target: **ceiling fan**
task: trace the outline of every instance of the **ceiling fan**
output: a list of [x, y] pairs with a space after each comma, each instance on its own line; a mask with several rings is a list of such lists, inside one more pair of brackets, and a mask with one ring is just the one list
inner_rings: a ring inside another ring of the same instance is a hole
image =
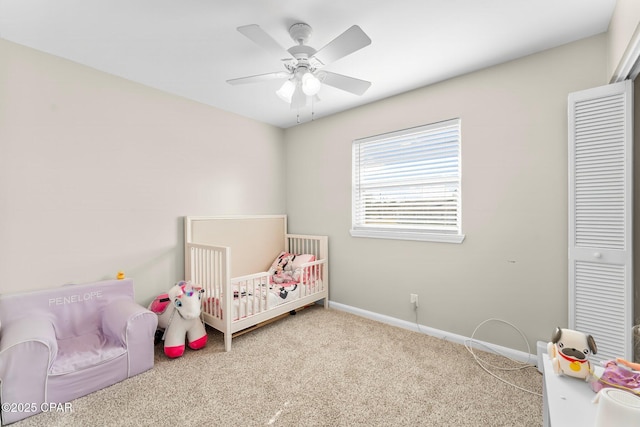
[[319, 50], [305, 44], [313, 31], [307, 23], [296, 23], [289, 28], [290, 37], [298, 44], [286, 50], [267, 33], [255, 24], [238, 27], [238, 31], [273, 55], [279, 55], [282, 60], [286, 71], [279, 71], [263, 74], [227, 80], [230, 85], [254, 83], [279, 79], [286, 79], [281, 88], [276, 92], [279, 97], [289, 103], [292, 109], [297, 109], [306, 106], [310, 99], [319, 100], [317, 94], [323, 84], [337, 88], [358, 95], [363, 95], [370, 86], [371, 82], [323, 70], [323, 67], [369, 45], [371, 40], [358, 25], [354, 25], [345, 31]]

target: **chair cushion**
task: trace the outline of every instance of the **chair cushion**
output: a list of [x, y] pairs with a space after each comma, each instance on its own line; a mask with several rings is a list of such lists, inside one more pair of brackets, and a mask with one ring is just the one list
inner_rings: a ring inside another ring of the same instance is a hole
[[50, 375], [60, 375], [81, 370], [90, 367], [94, 366], [113, 359], [125, 354], [126, 350], [125, 348], [104, 337], [104, 335], [99, 332], [58, 340], [58, 353], [50, 371]]

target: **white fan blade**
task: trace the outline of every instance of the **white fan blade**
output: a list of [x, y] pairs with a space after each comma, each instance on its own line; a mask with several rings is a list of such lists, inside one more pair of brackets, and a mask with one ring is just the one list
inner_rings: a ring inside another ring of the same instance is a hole
[[352, 53], [371, 44], [371, 40], [358, 25], [354, 25], [326, 45], [317, 52], [315, 53], [314, 58], [321, 62], [324, 66]]
[[282, 70], [281, 72], [275, 72], [258, 75], [250, 76], [246, 77], [227, 80], [227, 84], [228, 83], [232, 85], [243, 84], [256, 83], [273, 80], [290, 78], [291, 74]]
[[285, 49], [267, 33], [262, 28], [255, 24], [243, 26], [237, 28], [238, 31], [273, 55], [279, 58], [287, 58], [291, 56], [289, 52]]
[[371, 82], [335, 73], [324, 71], [317, 74], [322, 83], [354, 94], [362, 96], [371, 85]]

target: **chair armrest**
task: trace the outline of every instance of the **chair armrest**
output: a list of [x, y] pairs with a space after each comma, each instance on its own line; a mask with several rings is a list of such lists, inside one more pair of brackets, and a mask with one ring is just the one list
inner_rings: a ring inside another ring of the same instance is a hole
[[149, 313], [156, 317], [156, 327], [157, 325], [157, 316], [132, 300], [124, 299], [118, 299], [107, 305], [104, 309], [102, 315], [102, 329], [105, 336], [113, 339], [121, 345], [126, 346], [127, 342], [127, 333], [130, 328], [132, 323], [138, 316]]
[[8, 323], [4, 323], [0, 332], [0, 393], [3, 405], [12, 403], [19, 404], [18, 408], [23, 408], [23, 412], [0, 411], [2, 425], [20, 420], [41, 411], [41, 406], [46, 400], [46, 388], [48, 372], [57, 354], [57, 344], [54, 327], [49, 320], [43, 317], [29, 317]]
[[131, 300], [120, 299], [113, 302], [104, 309], [102, 319], [102, 327], [104, 335], [114, 340], [127, 349], [128, 365], [128, 377], [141, 373], [153, 367], [154, 361], [154, 340], [159, 316]]
[[[48, 350], [48, 370], [53, 363], [58, 351], [57, 340], [54, 327], [50, 320], [44, 317], [36, 316], [34, 317], [25, 317], [12, 322], [3, 324], [0, 333], [0, 359], [11, 352], [16, 351], [16, 347], [23, 343], [30, 342], [39, 342], [45, 346]], [[0, 374], [2, 367], [0, 364]]]

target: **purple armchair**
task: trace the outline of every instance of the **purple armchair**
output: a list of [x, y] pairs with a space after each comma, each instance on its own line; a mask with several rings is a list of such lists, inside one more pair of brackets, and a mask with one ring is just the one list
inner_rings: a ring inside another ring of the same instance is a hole
[[81, 285], [71, 285], [34, 292], [0, 295], [0, 400], [3, 404], [0, 421], [5, 425], [33, 415], [53, 403], [65, 403], [150, 369], [154, 363], [154, 338], [158, 316], [134, 302], [133, 280], [113, 280]]

